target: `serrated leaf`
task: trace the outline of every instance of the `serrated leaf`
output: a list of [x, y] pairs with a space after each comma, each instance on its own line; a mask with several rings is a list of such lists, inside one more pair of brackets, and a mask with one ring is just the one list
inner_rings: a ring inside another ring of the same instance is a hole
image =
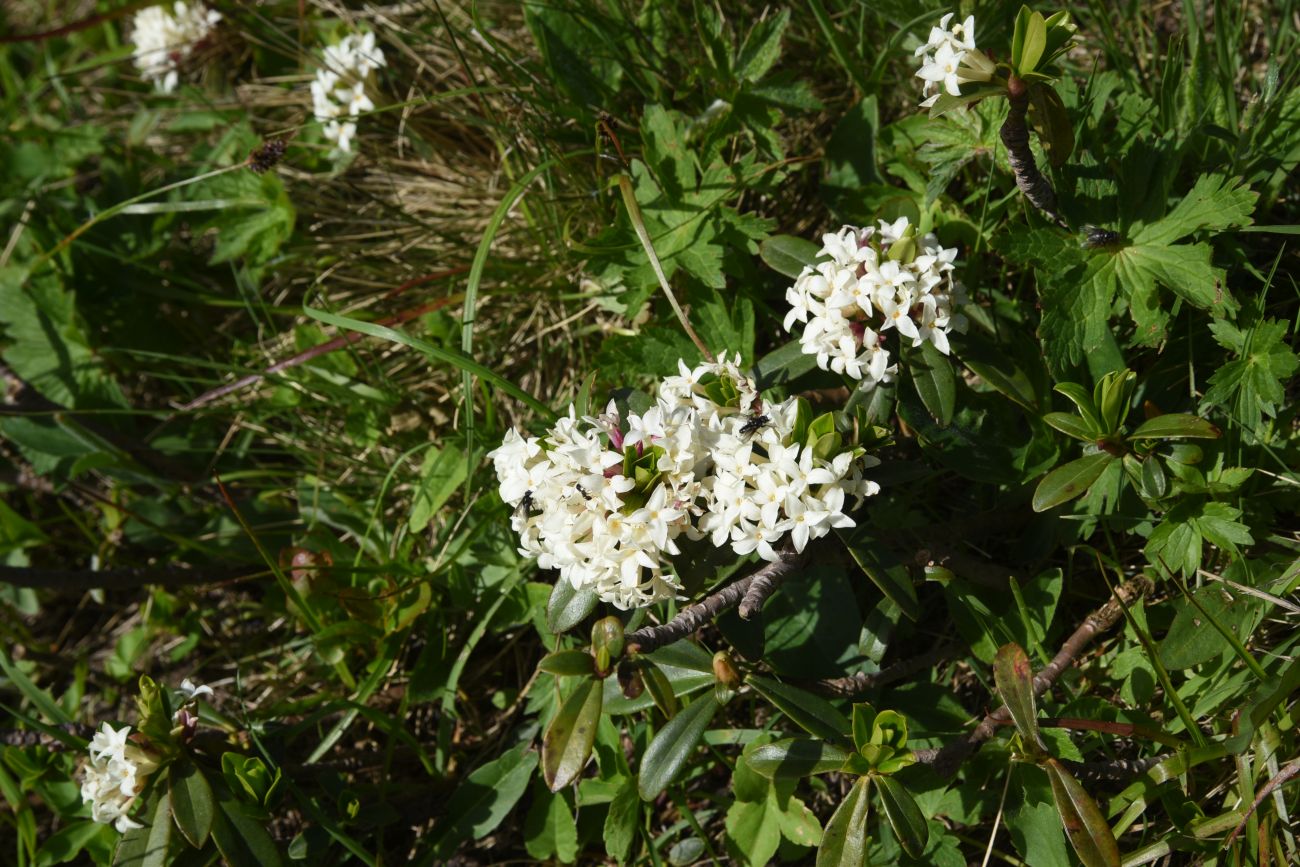
[[1154, 417], [1146, 421], [1130, 434], [1129, 439], [1218, 438], [1222, 433], [1217, 427], [1206, 420], [1193, 415], [1180, 413], [1171, 413]]
[[746, 759], [753, 770], [770, 779], [793, 779], [838, 770], [849, 757], [848, 751], [823, 740], [804, 738], [790, 738], [757, 747]]
[[582, 681], [564, 703], [548, 727], [543, 740], [541, 760], [544, 778], [552, 791], [558, 791], [573, 782], [581, 773], [591, 755], [601, 711], [603, 693], [602, 682], [594, 678]]
[[839, 805], [824, 829], [822, 840], [817, 852], [816, 867], [866, 867], [868, 851], [867, 825], [868, 821], [870, 777], [863, 776], [858, 779], [846, 797]]
[[1221, 319], [1211, 323], [1209, 327], [1219, 345], [1233, 352], [1238, 357], [1221, 365], [1210, 378], [1203, 402], [1204, 406], [1217, 406], [1231, 409], [1239, 422], [1251, 432], [1258, 430], [1264, 416], [1276, 417], [1278, 409], [1286, 403], [1286, 384], [1300, 367], [1300, 358], [1286, 345], [1287, 323], [1266, 318], [1243, 328]]
[[193, 762], [187, 759], [175, 763], [169, 772], [172, 813], [178, 828], [192, 847], [202, 848], [211, 830], [216, 809], [212, 789], [201, 771]]
[[1178, 504], [1166, 514], [1161, 522], [1150, 534], [1144, 552], [1151, 563], [1165, 573], [1176, 572], [1190, 578], [1201, 567], [1203, 538], [1225, 550], [1236, 552], [1237, 546], [1253, 544], [1254, 540], [1249, 528], [1237, 520], [1242, 514], [1240, 510], [1225, 503], [1188, 500]]
[[714, 693], [710, 691], [702, 694], [670, 720], [655, 736], [642, 756], [638, 778], [638, 792], [643, 800], [648, 801], [658, 797], [680, 774], [699, 743], [720, 706]]
[[753, 689], [769, 701], [800, 727], [817, 737], [829, 740], [839, 739], [851, 734], [851, 721], [826, 700], [796, 687], [757, 675], [750, 675], [746, 681]]
[[1162, 218], [1136, 231], [1133, 238], [1135, 243], [1145, 245], [1167, 245], [1196, 231], [1204, 229], [1221, 230], [1250, 224], [1252, 214], [1258, 195], [1242, 183], [1241, 179], [1212, 174], [1199, 176], [1192, 189]]
[[873, 781], [880, 793], [881, 806], [888, 822], [907, 854], [914, 858], [920, 858], [928, 843], [929, 831], [927, 822], [912, 796], [897, 779], [891, 776], [876, 776]]
[[1095, 802], [1072, 775], [1054, 758], [1048, 758], [1043, 765], [1048, 774], [1054, 798], [1067, 836], [1085, 867], [1119, 867], [1121, 860], [1117, 843], [1109, 825]]
[[547, 604], [547, 625], [550, 631], [558, 635], [568, 631], [583, 621], [594, 611], [599, 599], [593, 591], [581, 591], [574, 589], [571, 583], [560, 578], [554, 586]]
[[1108, 453], [1100, 452], [1079, 458], [1053, 470], [1042, 479], [1035, 490], [1032, 503], [1032, 507], [1035, 512], [1042, 512], [1081, 495], [1096, 481], [1106, 467], [1114, 458]]
[[781, 40], [789, 21], [790, 11], [786, 9], [757, 23], [746, 36], [737, 58], [735, 72], [737, 77], [745, 81], [756, 82], [765, 76], [781, 55]]

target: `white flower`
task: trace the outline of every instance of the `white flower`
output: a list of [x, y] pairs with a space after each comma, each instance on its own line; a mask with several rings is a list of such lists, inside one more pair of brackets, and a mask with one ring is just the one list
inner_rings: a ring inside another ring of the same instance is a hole
[[970, 16], [949, 28], [949, 23], [955, 15], [948, 12], [941, 20], [938, 26], [931, 29], [927, 42], [916, 49], [915, 56], [921, 57], [921, 66], [916, 75], [925, 82], [923, 91], [927, 98], [920, 104], [924, 107], [933, 106], [943, 91], [952, 96], [961, 96], [960, 84], [991, 80], [996, 70], [995, 64], [976, 47], [974, 17]]
[[[491, 453], [502, 500], [517, 507], [511, 521], [525, 555], [536, 557], [540, 568], [555, 569], [576, 589], [591, 591], [619, 608], [639, 607], [675, 597], [683, 587], [672, 566], [682, 537], [774, 560], [787, 531], [799, 529], [794, 544], [800, 548], [835, 527], [853, 525], [844, 511], [846, 499], [875, 493], [859, 474], [864, 462], [845, 451], [829, 461], [818, 460], [811, 449], [790, 441], [799, 409], [794, 399], [777, 404], [764, 403], [753, 383], [740, 372], [739, 359], [722, 358], [693, 368], [679, 362], [679, 372], [661, 381], [653, 404], [643, 412], [622, 414], [611, 404], [602, 415], [578, 417], [573, 407], [542, 438], [527, 438], [511, 430]], [[844, 258], [855, 268], [877, 261], [851, 246], [874, 233], [853, 231], [834, 236]], [[625, 468], [624, 450], [637, 469]]]
[[92, 739], [88, 749], [90, 760], [82, 774], [81, 794], [83, 801], [90, 804], [92, 820], [100, 823], [113, 824], [120, 833], [142, 826], [130, 818], [128, 813], [135, 799], [143, 789], [145, 780], [158, 766], [156, 757], [128, 741], [131, 730], [128, 725], [116, 730], [106, 721]]
[[333, 153], [337, 155], [351, 153], [357, 129], [357, 117], [374, 109], [375, 105], [367, 92], [370, 76], [386, 62], [382, 51], [375, 43], [375, 33], [368, 32], [364, 34], [350, 34], [337, 43], [328, 46], [323, 50], [321, 63], [311, 87], [314, 116], [322, 125], [323, 136], [334, 144]]
[[783, 322], [786, 331], [794, 331], [797, 323], [804, 323], [798, 340], [804, 352], [815, 358], [819, 367], [863, 381], [863, 389], [893, 380], [897, 367], [892, 365], [883, 334], [892, 328], [914, 347], [929, 341], [946, 354], [950, 351], [948, 336], [952, 330], [965, 330], [965, 319], [954, 311], [964, 300], [963, 290], [951, 277], [957, 249], [941, 247], [933, 234], [918, 239], [912, 261], [890, 259], [890, 247], [913, 232], [907, 216], [890, 223], [881, 221], [876, 231], [849, 227], [824, 235], [821, 255], [830, 259], [805, 268], [785, 294], [790, 307]]
[[189, 703], [195, 701], [199, 698], [205, 696], [210, 697], [214, 696], [214, 691], [210, 686], [204, 685], [195, 685], [189, 678], [185, 678], [180, 685], [179, 690], [183, 694], [185, 703]]
[[171, 93], [179, 82], [179, 66], [192, 55], [197, 45], [207, 38], [211, 31], [222, 18], [221, 14], [198, 3], [175, 2], [170, 9], [163, 6], [152, 6], [137, 12], [132, 21], [131, 33], [134, 63], [145, 79], [151, 81], [159, 92]]

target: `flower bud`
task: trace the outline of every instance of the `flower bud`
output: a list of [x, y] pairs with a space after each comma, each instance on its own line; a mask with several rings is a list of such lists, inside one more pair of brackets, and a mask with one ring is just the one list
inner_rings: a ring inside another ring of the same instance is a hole
[[909, 264], [915, 260], [917, 255], [917, 244], [915, 238], [915, 226], [909, 223], [900, 237], [891, 245], [887, 254], [887, 259], [904, 264]]
[[712, 666], [716, 681], [729, 689], [734, 690], [740, 686], [741, 680], [740, 676], [733, 664], [730, 655], [725, 651], [718, 651], [713, 655]]
[[591, 638], [593, 655], [596, 661], [597, 672], [603, 677], [609, 674], [613, 663], [622, 656], [624, 645], [624, 633], [621, 621], [616, 616], [609, 616], [597, 621], [593, 626]]

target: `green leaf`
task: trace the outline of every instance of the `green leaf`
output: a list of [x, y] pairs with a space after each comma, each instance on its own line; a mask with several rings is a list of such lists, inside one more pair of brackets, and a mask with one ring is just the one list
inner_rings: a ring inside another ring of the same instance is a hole
[[1097, 432], [1099, 436], [1110, 432], [1103, 422], [1099, 409], [1094, 402], [1093, 395], [1082, 386], [1072, 382], [1062, 382], [1055, 385], [1053, 390], [1065, 396], [1075, 405], [1088, 429]]
[[912, 796], [897, 779], [891, 776], [875, 776], [874, 781], [880, 793], [881, 806], [891, 827], [907, 854], [914, 858], [920, 858], [928, 844], [929, 831], [927, 822]]
[[114, 854], [113, 867], [163, 867], [167, 862], [168, 847], [172, 822], [170, 812], [170, 804], [167, 794], [163, 792], [151, 798], [147, 806], [148, 817], [143, 827], [128, 830], [121, 839]]
[[1106, 452], [1098, 452], [1072, 461], [1054, 470], [1043, 478], [1038, 485], [1033, 496], [1032, 507], [1035, 512], [1042, 512], [1081, 495], [1093, 484], [1108, 464], [1115, 458]]
[[266, 829], [265, 820], [251, 815], [244, 806], [220, 780], [212, 784], [219, 810], [214, 813], [211, 835], [218, 849], [231, 867], [279, 867], [283, 864], [278, 848]]
[[586, 116], [590, 110], [585, 107], [604, 105], [617, 91], [623, 76], [623, 69], [601, 31], [574, 10], [553, 3], [530, 0], [523, 6], [524, 20], [543, 59], [550, 77], [571, 99], [558, 103]]
[[1075, 140], [1073, 128], [1067, 111], [1058, 93], [1049, 85], [1037, 83], [1030, 87], [1029, 121], [1037, 133], [1052, 166], [1059, 168], [1065, 164], [1074, 148]]
[[521, 798], [538, 763], [537, 753], [528, 749], [527, 744], [522, 744], [498, 758], [481, 766], [458, 783], [450, 800], [441, 812], [441, 820], [435, 827], [429, 851], [435, 858], [448, 859], [465, 840], [481, 838], [496, 828]]
[[628, 861], [632, 855], [641, 813], [641, 801], [638, 795], [636, 781], [627, 777], [610, 803], [604, 826], [603, 835], [607, 854], [615, 858], [621, 863]]
[[679, 776], [720, 706], [714, 692], [708, 691], [699, 696], [669, 721], [653, 738], [642, 757], [638, 781], [638, 791], [644, 801], [654, 800]]
[[1048, 774], [1057, 808], [1067, 836], [1085, 867], [1119, 867], [1121, 860], [1117, 843], [1108, 823], [1095, 802], [1069, 772], [1054, 758], [1048, 758], [1043, 765]]
[[1151, 418], [1138, 427], [1128, 438], [1132, 440], [1145, 439], [1214, 438], [1221, 436], [1221, 432], [1217, 427], [1206, 420], [1193, 415], [1180, 413], [1169, 413]]
[[784, 384], [817, 367], [815, 357], [804, 353], [801, 344], [797, 341], [791, 341], [770, 352], [761, 358], [754, 364], [751, 375], [760, 391]]
[[592, 676], [595, 672], [595, 661], [591, 653], [584, 650], [573, 649], [553, 652], [544, 657], [538, 664], [538, 670], [558, 676]]
[[768, 865], [773, 859], [781, 841], [780, 815], [782, 811], [777, 803], [774, 787], [769, 784], [762, 798], [754, 801], [735, 800], [728, 809], [725, 818], [725, 827], [728, 835], [738, 851], [743, 854], [743, 863], [751, 865]]
[[750, 82], [756, 82], [765, 76], [781, 55], [781, 40], [790, 19], [790, 11], [786, 9], [757, 23], [748, 33], [737, 57], [735, 73], [738, 78]]
[[898, 606], [906, 617], [915, 622], [921, 617], [921, 610], [912, 579], [908, 571], [901, 563], [888, 561], [879, 542], [870, 536], [868, 527], [861, 527], [836, 531], [855, 562], [883, 594]]
[[1219, 175], [1207, 174], [1199, 177], [1193, 187], [1181, 201], [1162, 218], [1134, 233], [1134, 243], [1145, 245], [1167, 245], [1196, 231], [1206, 229], [1221, 231], [1229, 228], [1249, 225], [1258, 195], [1243, 184], [1241, 179]]
[[192, 847], [201, 848], [206, 841], [211, 830], [215, 813], [215, 807], [212, 789], [199, 768], [190, 760], [182, 759], [171, 766], [169, 774], [172, 811], [177, 827]]
[[532, 857], [540, 861], [548, 860], [555, 856], [561, 863], [572, 863], [576, 860], [578, 849], [577, 826], [572, 812], [563, 794], [548, 792], [540, 779], [534, 789], [533, 801], [524, 822], [524, 836], [525, 848]]
[[951, 422], [955, 408], [956, 392], [955, 377], [951, 361], [930, 342], [926, 340], [918, 351], [908, 351], [907, 364], [912, 383], [926, 408], [941, 427], [947, 427]]
[[757, 747], [746, 759], [753, 770], [770, 779], [793, 779], [838, 770], [850, 756], [847, 751], [823, 740], [804, 738], [789, 738]]
[[546, 615], [548, 628], [557, 635], [568, 631], [583, 621], [594, 611], [599, 599], [593, 591], [580, 591], [575, 589], [569, 581], [561, 579], [554, 586], [548, 601]]
[[421, 470], [421, 477], [412, 502], [408, 528], [414, 533], [420, 533], [427, 527], [432, 516], [436, 514], [465, 480], [468, 472], [468, 461], [465, 455], [455, 450], [431, 448], [427, 451]]
[[[1185, 598], [1174, 601], [1177, 611], [1167, 633], [1159, 645], [1159, 660], [1169, 670], [1184, 670], [1214, 659], [1232, 648], [1228, 640], [1206, 620], [1206, 616]], [[1265, 614], [1264, 602], [1236, 592], [1224, 585], [1216, 583], [1204, 586], [1193, 591], [1195, 598], [1211, 617], [1241, 641], [1246, 642]]]
[[993, 665], [996, 686], [1000, 697], [1008, 709], [1026, 749], [1031, 750], [1042, 746], [1038, 731], [1037, 716], [1033, 686], [1033, 673], [1031, 664], [1023, 648], [1015, 644], [1007, 644], [998, 649]]
[[816, 244], [805, 239], [788, 235], [774, 235], [759, 243], [759, 254], [763, 262], [782, 275], [793, 279], [798, 278], [805, 268], [814, 265], [817, 260], [820, 249]]
[[1300, 359], [1285, 342], [1288, 326], [1283, 320], [1263, 319], [1247, 327], [1239, 327], [1225, 320], [1213, 321], [1209, 327], [1216, 341], [1223, 347], [1233, 352], [1238, 357], [1220, 366], [1211, 377], [1203, 401], [1204, 406], [1217, 406], [1231, 409], [1240, 423], [1250, 431], [1258, 430], [1264, 415], [1275, 419], [1279, 408], [1286, 404], [1286, 384], [1300, 367]]
[[1022, 77], [1035, 71], [1046, 47], [1047, 41], [1047, 33], [1045, 20], [1041, 14], [1035, 11], [1029, 17], [1024, 33], [1019, 59], [1013, 61], [1018, 73]]
[[826, 700], [798, 688], [759, 675], [751, 675], [745, 680], [751, 687], [775, 706], [794, 722], [814, 736], [828, 740], [837, 740], [850, 734], [852, 729], [851, 721]]
[[58, 275], [48, 268], [35, 276], [30, 276], [25, 268], [0, 267], [0, 356], [18, 377], [54, 403], [75, 408], [125, 406], [126, 400], [117, 384], [108, 373], [89, 339], [88, 329], [78, 312], [74, 293], [64, 287]]
[[581, 682], [564, 703], [544, 734], [541, 758], [544, 778], [553, 792], [570, 785], [580, 775], [591, 754], [601, 713], [603, 690], [601, 680], [589, 679]]
[[1237, 521], [1242, 514], [1240, 510], [1225, 503], [1184, 500], [1167, 513], [1161, 523], [1151, 532], [1144, 550], [1149, 561], [1166, 573], [1176, 572], [1190, 578], [1200, 568], [1202, 560], [1202, 539], [1206, 540], [1227, 551], [1236, 552], [1237, 546], [1253, 544], [1254, 540], [1249, 528]]
[[1071, 414], [1059, 412], [1051, 412], [1043, 416], [1043, 420], [1052, 427], [1066, 435], [1084, 442], [1093, 442], [1102, 436], [1101, 432], [1092, 428], [1083, 418]]
[[817, 853], [816, 867], [866, 867], [868, 851], [867, 822], [868, 818], [870, 778], [865, 776], [858, 779], [847, 796], [839, 805], [824, 829], [822, 841]]

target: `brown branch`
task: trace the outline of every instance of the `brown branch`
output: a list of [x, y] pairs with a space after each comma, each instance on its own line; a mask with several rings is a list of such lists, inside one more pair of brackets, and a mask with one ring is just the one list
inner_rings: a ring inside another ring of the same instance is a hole
[[6, 566], [0, 564], [0, 582], [23, 587], [82, 593], [93, 589], [124, 590], [152, 584], [172, 587], [224, 582], [246, 577], [265, 572], [265, 567], [258, 565], [195, 568], [175, 566], [124, 567], [101, 570]]
[[873, 689], [904, 679], [917, 672], [925, 670], [952, 654], [956, 645], [947, 644], [938, 646], [917, 656], [899, 661], [875, 673], [859, 673], [843, 677], [822, 679], [802, 683], [806, 688], [834, 697], [855, 698]]
[[782, 578], [802, 566], [807, 557], [784, 549], [779, 560], [767, 564], [752, 574], [733, 582], [702, 600], [681, 610], [673, 619], [664, 624], [643, 627], [631, 633], [626, 639], [629, 652], [648, 653], [660, 647], [674, 642], [689, 635], [725, 611], [738, 604], [755, 581], [776, 575]]
[[1000, 130], [1000, 137], [1008, 153], [1008, 159], [1018, 187], [1029, 202], [1049, 217], [1054, 223], [1062, 228], [1069, 228], [1058, 212], [1055, 193], [1050, 181], [1039, 170], [1030, 146], [1029, 133], [1026, 117], [1029, 104], [1029, 94], [1025, 83], [1013, 74], [1008, 82], [1008, 93], [1009, 113]]
[[1121, 759], [1087, 762], [1062, 761], [1063, 765], [1081, 782], [1097, 782], [1127, 780], [1144, 773], [1169, 758], [1171, 754], [1165, 754], [1150, 757], [1131, 759]]
[[[764, 603], [778, 588], [793, 570], [789, 569], [778, 569], [774, 570], [761, 570], [751, 577], [751, 583], [745, 591], [738, 607], [738, 613], [741, 619], [748, 620], [760, 612]], [[780, 553], [783, 559], [787, 557], [801, 557], [787, 545]]]
[[[1149, 592], [1154, 584], [1145, 575], [1139, 575], [1116, 588], [1115, 596], [1089, 615], [1066, 641], [1056, 655], [1033, 679], [1034, 696], [1041, 696], [1088, 645], [1096, 635], [1113, 627], [1122, 617], [1125, 606]], [[1010, 713], [1005, 705], [1001, 705], [981, 721], [973, 732], [940, 748], [915, 751], [918, 762], [931, 765], [940, 776], [950, 777], [969, 756], [995, 733], [999, 725], [1011, 719]]]

